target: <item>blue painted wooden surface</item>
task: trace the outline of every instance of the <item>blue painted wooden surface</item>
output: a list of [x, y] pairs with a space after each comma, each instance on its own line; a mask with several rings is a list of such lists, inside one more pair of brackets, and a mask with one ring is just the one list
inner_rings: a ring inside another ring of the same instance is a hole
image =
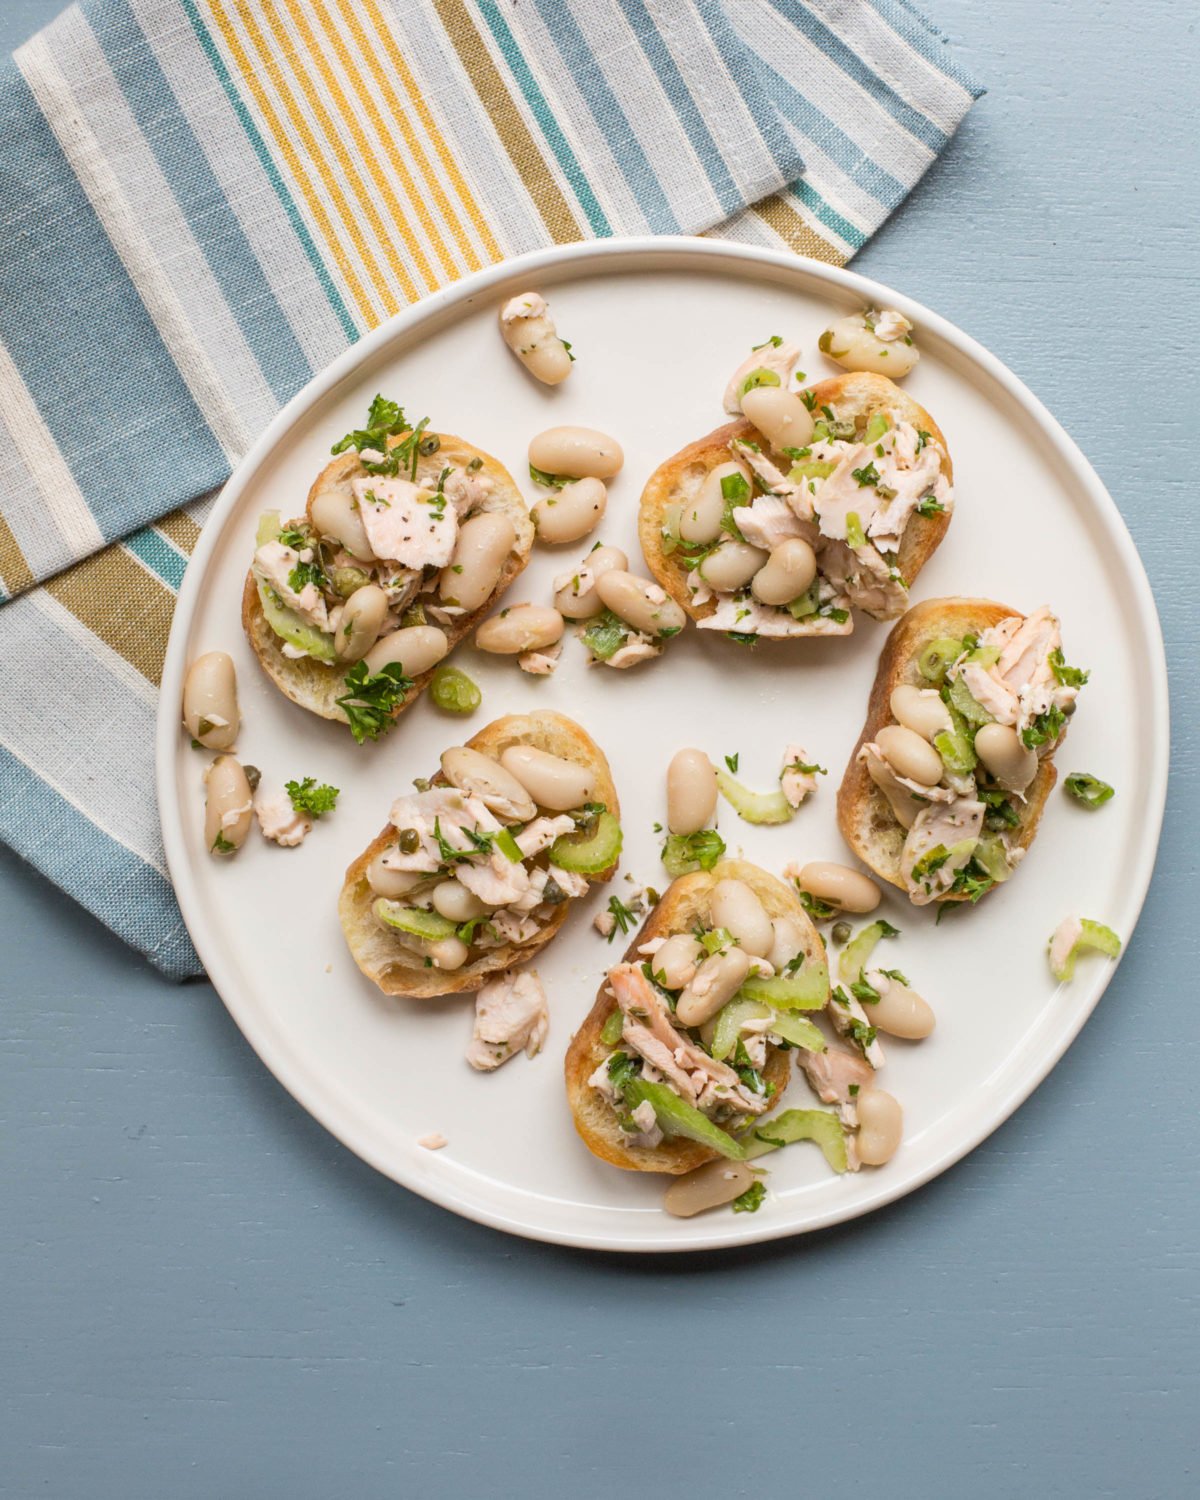
[[[872, 1220], [805, 1240], [697, 1261], [609, 1259], [518, 1243], [459, 1221], [394, 1187], [344, 1152], [265, 1073], [207, 987], [173, 988], [7, 853], [0, 853], [4, 1015], [0, 1081], [4, 1317], [0, 1321], [0, 1495], [127, 1500], [200, 1497], [745, 1495], [844, 1492], [905, 1496], [1173, 1497], [1195, 1493], [1198, 1189], [1195, 860], [1198, 731], [1194, 428], [1200, 303], [1195, 266], [1197, 49], [1186, 6], [929, 0], [956, 47], [992, 88], [945, 158], [857, 264], [938, 308], [996, 351], [1045, 399], [1093, 459], [1126, 514], [1157, 592], [1173, 666], [1175, 736], [1172, 793], [1157, 878], [1133, 947], [1092, 1022], [1058, 1071], [1008, 1125], [948, 1176]], [[0, 10], [0, 46], [9, 50], [55, 10], [60, 0], [9, 0]]]

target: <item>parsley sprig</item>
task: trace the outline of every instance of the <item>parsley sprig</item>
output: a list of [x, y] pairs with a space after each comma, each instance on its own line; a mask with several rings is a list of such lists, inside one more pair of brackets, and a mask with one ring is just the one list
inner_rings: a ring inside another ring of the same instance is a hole
[[314, 777], [307, 777], [300, 781], [291, 780], [285, 783], [285, 789], [297, 813], [307, 813], [316, 819], [335, 808], [339, 793], [339, 789], [329, 784], [318, 784]]
[[348, 692], [335, 700], [347, 715], [352, 735], [360, 745], [367, 739], [376, 740], [391, 727], [396, 710], [404, 701], [414, 681], [405, 675], [400, 663], [388, 663], [376, 674], [370, 675], [364, 661], [359, 661], [347, 672], [345, 680]]

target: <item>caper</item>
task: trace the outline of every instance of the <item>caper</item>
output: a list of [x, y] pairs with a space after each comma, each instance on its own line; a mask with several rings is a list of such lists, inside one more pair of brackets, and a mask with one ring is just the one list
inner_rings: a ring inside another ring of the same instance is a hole
[[421, 604], [417, 603], [412, 605], [403, 612], [400, 623], [402, 627], [424, 626], [428, 623], [424, 608]]
[[409, 828], [401, 831], [398, 841], [401, 852], [405, 854], [414, 854], [420, 849], [420, 837], [417, 829]]
[[256, 791], [261, 781], [261, 772], [259, 768], [253, 765], [245, 765], [243, 769], [250, 787], [252, 791]]
[[831, 932], [831, 936], [834, 942], [840, 945], [846, 944], [850, 939], [852, 930], [851, 925], [847, 922], [841, 921], [833, 925]]
[[467, 472], [472, 473], [476, 472], [482, 467], [483, 461], [480, 457], [476, 456], [471, 459], [467, 466]]
[[370, 582], [370, 575], [361, 569], [352, 567], [340, 567], [333, 570], [332, 575], [333, 590], [340, 598], [347, 598]]
[[421, 440], [419, 444], [419, 453], [423, 456], [428, 457], [440, 450], [441, 442], [440, 436], [434, 433], [427, 433]]
[[549, 876], [541, 894], [541, 899], [544, 904], [553, 905], [560, 904], [568, 899], [567, 895], [557, 883], [552, 876]]

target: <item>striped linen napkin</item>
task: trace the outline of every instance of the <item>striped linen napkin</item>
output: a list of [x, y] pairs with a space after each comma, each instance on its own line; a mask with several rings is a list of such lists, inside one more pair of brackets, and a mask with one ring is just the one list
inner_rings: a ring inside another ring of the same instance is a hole
[[0, 661], [0, 837], [175, 979], [201, 972], [167, 878], [151, 787], [154, 706], [175, 595], [212, 494], [279, 407], [351, 342], [408, 303], [474, 269], [529, 249], [594, 237], [707, 231], [840, 264], [858, 250], [932, 163], [982, 90], [953, 61], [941, 36], [902, 0], [94, 0], [84, 0], [23, 47], [0, 73]]

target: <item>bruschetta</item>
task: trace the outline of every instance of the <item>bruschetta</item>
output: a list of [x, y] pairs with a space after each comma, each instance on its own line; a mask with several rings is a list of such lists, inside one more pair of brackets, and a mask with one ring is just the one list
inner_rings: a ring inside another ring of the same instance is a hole
[[358, 968], [388, 996], [422, 997], [479, 990], [492, 976], [533, 959], [561, 929], [571, 902], [614, 874], [621, 845], [619, 801], [605, 754], [581, 727], [561, 714], [543, 711], [497, 719], [465, 743], [445, 750], [436, 774], [396, 798], [385, 827], [347, 870], [338, 905], [342, 929]]
[[495, 459], [453, 435], [431, 431], [423, 421], [410, 428], [397, 405], [376, 397], [365, 428], [343, 438], [310, 490], [304, 515], [285, 521], [278, 512], [267, 512], [260, 520], [255, 554], [243, 589], [243, 629], [264, 671], [289, 699], [321, 717], [346, 723], [357, 740], [376, 739], [424, 692], [438, 663], [487, 613], [527, 563], [535, 536], [524, 499], [508, 471]]
[[866, 722], [847, 766], [838, 794], [838, 824], [849, 847], [880, 877], [906, 893], [912, 903], [976, 901], [1010, 877], [1031, 844], [1056, 775], [1053, 758], [1064, 737], [1087, 673], [1065, 662], [1059, 620], [1044, 606], [1025, 616], [1007, 606], [983, 599], [947, 598], [927, 601], [909, 610], [894, 627], [883, 650], [870, 698]]
[[[945, 437], [931, 414], [884, 375], [857, 372], [827, 379], [799, 392], [782, 389], [780, 372], [765, 367], [742, 375], [728, 403], [742, 414], [682, 450], [655, 470], [642, 494], [638, 530], [646, 561], [659, 583], [703, 631], [718, 631], [744, 642], [850, 634], [856, 608], [881, 621], [898, 617], [907, 606], [909, 587], [945, 535], [953, 509], [953, 468]], [[748, 384], [770, 377], [773, 386]]]
[[684, 1174], [718, 1157], [741, 1160], [746, 1152], [736, 1138], [777, 1105], [790, 1077], [790, 1056], [779, 1044], [825, 1051], [825, 1039], [803, 1012], [824, 1009], [831, 991], [823, 943], [793, 890], [749, 862], [730, 860], [676, 879], [659, 900], [621, 960], [608, 970], [590, 1013], [570, 1044], [565, 1063], [567, 1095], [577, 1130], [591, 1153], [626, 1170]]

